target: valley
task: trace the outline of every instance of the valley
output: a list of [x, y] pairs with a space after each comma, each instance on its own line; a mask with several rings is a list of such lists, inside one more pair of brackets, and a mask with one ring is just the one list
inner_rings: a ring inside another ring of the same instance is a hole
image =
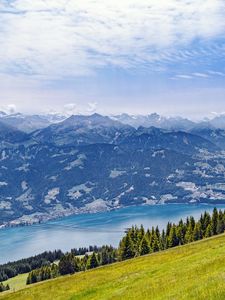
[[[0, 227], [23, 225], [38, 223], [65, 216], [83, 213], [93, 213], [113, 210], [135, 205], [176, 204], [186, 203], [225, 204], [225, 187], [224, 183], [225, 169], [225, 152], [223, 148], [221, 131], [219, 143], [212, 139], [212, 134], [202, 136], [188, 131], [172, 130], [153, 127], [140, 127], [136, 128], [105, 116], [95, 114], [88, 116], [72, 116], [64, 120], [30, 132], [21, 131], [7, 124], [0, 118], [0, 211], [1, 216]], [[179, 119], [180, 125], [184, 121]]]

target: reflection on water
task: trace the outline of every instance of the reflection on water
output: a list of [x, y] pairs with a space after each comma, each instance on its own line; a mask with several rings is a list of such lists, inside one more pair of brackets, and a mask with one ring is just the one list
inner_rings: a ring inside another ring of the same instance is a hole
[[[168, 221], [173, 222], [177, 222], [180, 218], [184, 218], [191, 215], [198, 218], [202, 212], [207, 211], [212, 212], [214, 206], [206, 205], [175, 205], [149, 206], [130, 207], [114, 211], [94, 214], [87, 214], [71, 216], [41, 224], [25, 227], [9, 228], [0, 230], [0, 264], [10, 260], [10, 261], [40, 253], [47, 250], [61, 249], [65, 251], [72, 248], [93, 245], [111, 244], [117, 246], [123, 234], [125, 229], [135, 224], [139, 225], [143, 224], [145, 228], [158, 225], [161, 229], [165, 227]], [[225, 206], [216, 206], [219, 208], [225, 208]]]

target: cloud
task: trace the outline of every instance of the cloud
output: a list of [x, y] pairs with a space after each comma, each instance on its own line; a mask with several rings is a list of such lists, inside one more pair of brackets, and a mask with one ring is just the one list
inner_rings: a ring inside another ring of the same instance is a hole
[[198, 72], [194, 72], [196, 73], [193, 73], [193, 76], [204, 78], [208, 78], [210, 76], [207, 74]]
[[97, 108], [97, 102], [89, 102], [88, 105], [87, 111], [90, 113], [92, 113], [96, 112]]
[[213, 76], [214, 77], [225, 77], [225, 73], [218, 71], [211, 70], [207, 70], [206, 73], [199, 72], [195, 72], [188, 74], [178, 74], [172, 77], [169, 78], [173, 80], [180, 79], [192, 79], [198, 77], [196, 78], [201, 78], [205, 79], [209, 78]]
[[77, 104], [73, 103], [67, 103], [69, 104], [65, 104], [63, 108], [63, 113], [67, 115], [77, 114], [78, 113], [78, 109]]
[[187, 79], [191, 79], [194, 77], [190, 75], [180, 74], [178, 75], [176, 75], [175, 78]]
[[12, 114], [16, 112], [17, 110], [17, 108], [15, 104], [7, 104], [9, 105], [4, 105], [0, 106], [0, 111], [3, 111], [7, 113], [8, 114]]
[[63, 106], [63, 110], [62, 111], [63, 114], [68, 116], [71, 115], [81, 114], [83, 115], [90, 114], [94, 113], [97, 109], [97, 102], [90, 102], [86, 104], [84, 102], [83, 106], [82, 104], [72, 103], [68, 103]]
[[225, 73], [223, 72], [216, 71], [210, 70], [207, 72], [211, 75], [215, 75], [218, 76], [225, 77]]
[[162, 70], [164, 65], [176, 62], [189, 61], [195, 57], [207, 57], [221, 55], [224, 45], [214, 43], [216, 39], [223, 37], [225, 26], [224, 10], [225, 4], [223, 0], [125, 0], [118, 1], [98, 0], [41, 0], [37, 1], [23, 0], [16, 0], [12, 1], [1, 1], [0, 8], [0, 20], [1, 24], [0, 35], [0, 73], [20, 76], [35, 77], [39, 80], [51, 79], [51, 80], [69, 77], [92, 75], [97, 70], [110, 66], [128, 69], [144, 67], [155, 70]]

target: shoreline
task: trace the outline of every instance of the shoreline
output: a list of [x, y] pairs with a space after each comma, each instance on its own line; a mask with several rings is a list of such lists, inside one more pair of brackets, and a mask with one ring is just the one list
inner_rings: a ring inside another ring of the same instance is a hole
[[143, 206], [151, 206], [174, 205], [188, 205], [192, 206], [205, 205], [214, 206], [221, 205], [225, 205], [225, 203], [221, 203], [215, 202], [217, 203], [205, 202], [171, 202], [165, 202], [163, 203], [146, 203], [138, 205], [121, 206], [115, 207], [108, 207], [102, 208], [98, 210], [79, 210], [75, 209], [70, 211], [63, 212], [53, 215], [50, 212], [49, 214], [45, 213], [36, 213], [29, 215], [24, 215], [21, 217], [5, 223], [5, 224], [0, 225], [0, 230], [3, 230], [8, 228], [12, 228], [29, 226], [36, 225], [49, 222], [49, 221], [58, 220], [62, 218], [78, 215], [89, 214], [94, 214], [113, 211], [125, 208]]

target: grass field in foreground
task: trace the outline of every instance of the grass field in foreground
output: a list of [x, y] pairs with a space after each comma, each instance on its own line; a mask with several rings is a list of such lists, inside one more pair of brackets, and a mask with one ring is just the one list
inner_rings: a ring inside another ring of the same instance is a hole
[[89, 271], [80, 273], [70, 276], [61, 277], [53, 280], [36, 284], [19, 291], [2, 295], [0, 299], [13, 300], [73, 300], [90, 299], [94, 300], [109, 299], [137, 300], [152, 299], [168, 299], [172, 300], [191, 299], [198, 300], [225, 299], [225, 234], [222, 235], [165, 251], [134, 259]]

